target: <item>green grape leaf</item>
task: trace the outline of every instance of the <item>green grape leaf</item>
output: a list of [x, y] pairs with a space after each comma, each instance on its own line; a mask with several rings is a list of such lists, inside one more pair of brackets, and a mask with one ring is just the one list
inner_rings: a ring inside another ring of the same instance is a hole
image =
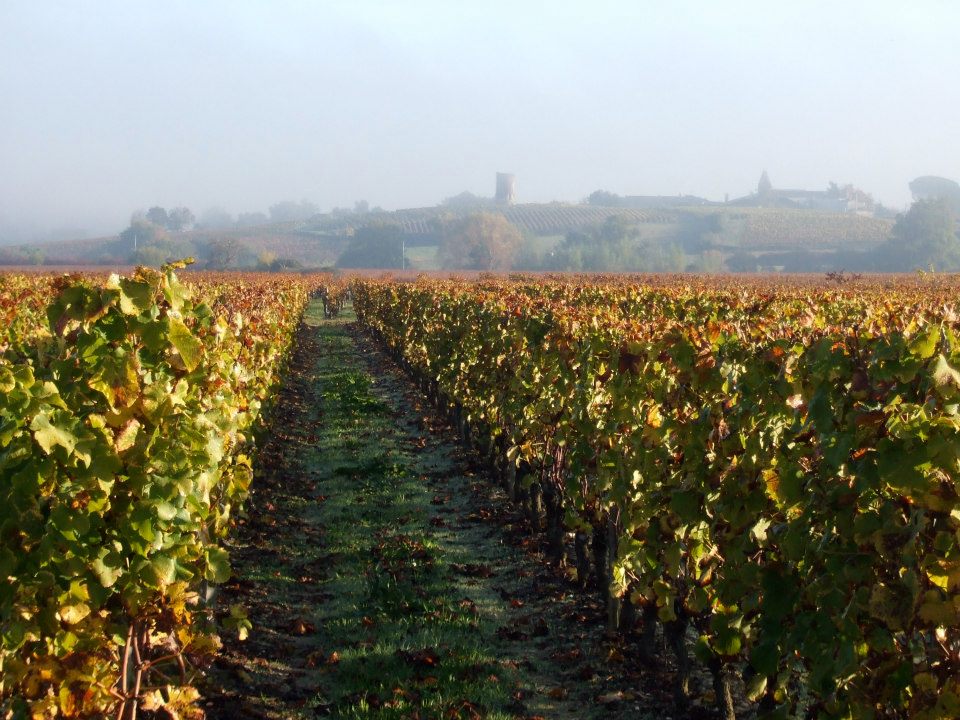
[[76, 625], [88, 616], [91, 611], [90, 607], [84, 603], [75, 603], [77, 604], [67, 605], [60, 608], [59, 613], [60, 619], [65, 623], [69, 625]]
[[120, 282], [120, 310], [127, 315], [138, 315], [147, 311], [152, 307], [154, 299], [153, 294], [153, 288], [146, 282], [124, 278]]
[[161, 502], [156, 505], [156, 510], [158, 518], [162, 521], [170, 521], [176, 516], [177, 510], [175, 506], [168, 502]]
[[931, 323], [925, 330], [919, 333], [910, 340], [908, 347], [910, 354], [926, 360], [934, 355], [940, 338], [940, 327]]
[[958, 394], [960, 390], [960, 373], [950, 365], [943, 354], [939, 354], [932, 368], [932, 374], [934, 382], [941, 394], [947, 397], [952, 397]]
[[123, 574], [122, 561], [118, 554], [103, 547], [91, 565], [94, 573], [103, 587], [108, 588], [112, 587], [121, 576]]
[[232, 572], [229, 562], [229, 556], [226, 550], [216, 547], [212, 547], [207, 549], [207, 566], [204, 574], [204, 578], [209, 581], [218, 584], [226, 582], [230, 577]]
[[49, 415], [45, 413], [39, 413], [32, 421], [30, 427], [33, 432], [34, 438], [46, 454], [50, 454], [56, 446], [64, 447], [68, 454], [72, 453], [77, 444], [77, 437], [65, 427], [52, 423]]
[[176, 575], [176, 562], [174, 558], [167, 556], [158, 554], [151, 557], [149, 563], [152, 573], [157, 585], [162, 588], [174, 582]]
[[177, 318], [169, 318], [169, 340], [176, 349], [188, 371], [193, 371], [198, 365], [202, 357], [202, 345], [181, 320]]

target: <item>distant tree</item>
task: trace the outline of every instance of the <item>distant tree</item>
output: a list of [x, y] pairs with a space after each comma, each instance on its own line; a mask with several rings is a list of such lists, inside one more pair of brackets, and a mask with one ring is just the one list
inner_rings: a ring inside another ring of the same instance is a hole
[[27, 258], [30, 264], [39, 266], [43, 264], [45, 259], [45, 254], [43, 250], [35, 246], [29, 246], [26, 251]]
[[176, 207], [169, 211], [168, 216], [167, 229], [173, 232], [180, 232], [190, 227], [195, 222], [195, 218], [192, 212], [187, 207]]
[[767, 171], [763, 170], [762, 174], [758, 183], [757, 195], [766, 196], [770, 194], [773, 188], [772, 184], [769, 178]]
[[11, 265], [42, 265], [45, 260], [45, 255], [42, 249], [35, 246], [25, 245], [0, 247], [0, 264]]
[[207, 266], [212, 269], [226, 269], [234, 266], [236, 262], [240, 249], [237, 241], [231, 238], [219, 238], [209, 242], [207, 250]]
[[301, 270], [304, 266], [300, 261], [294, 258], [284, 257], [277, 257], [271, 265], [270, 269], [275, 272], [289, 271], [294, 270]]
[[947, 201], [954, 213], [960, 214], [960, 184], [950, 179], [933, 176], [924, 176], [915, 179], [908, 184], [915, 200], [924, 200], [943, 199]]
[[279, 272], [291, 270], [298, 270], [303, 268], [302, 263], [296, 259], [283, 257], [277, 257], [273, 252], [267, 251], [263, 251], [257, 257], [256, 268], [261, 271], [270, 272]]
[[129, 246], [129, 251], [132, 252], [141, 247], [168, 240], [168, 235], [164, 227], [156, 224], [147, 219], [135, 217], [132, 220], [130, 226], [119, 234], [119, 240], [124, 244]]
[[890, 240], [878, 249], [877, 258], [880, 269], [892, 271], [905, 271], [932, 266], [939, 270], [960, 270], [960, 240], [956, 235], [955, 215], [949, 201], [943, 198], [916, 201], [907, 212], [899, 216], [892, 231]]
[[552, 252], [543, 269], [596, 272], [629, 271], [670, 272], [683, 271], [686, 259], [682, 248], [677, 242], [658, 237], [644, 238], [636, 225], [631, 223], [624, 216], [612, 216], [602, 224], [586, 230], [569, 232], [564, 241]]
[[935, 176], [923, 176], [915, 179], [909, 183], [909, 187], [915, 199], [924, 199], [951, 198], [960, 196], [960, 184], [952, 180], [946, 178]]
[[629, 220], [624, 215], [614, 215], [607, 218], [604, 223], [600, 226], [598, 238], [601, 242], [609, 244], [621, 242], [632, 237], [638, 237], [638, 233], [635, 226], [632, 226]]
[[152, 244], [151, 246], [139, 247], [133, 255], [133, 260], [135, 264], [153, 267], [158, 267], [169, 261], [168, 253], [162, 248]]
[[360, 200], [355, 202], [353, 210], [354, 214], [362, 215], [366, 214], [370, 212], [370, 206], [368, 201], [364, 200]]
[[277, 258], [276, 254], [270, 251], [264, 250], [257, 255], [257, 269], [267, 271], [272, 269], [273, 264]]
[[590, 205], [609, 207], [618, 207], [621, 203], [621, 197], [614, 193], [604, 190], [596, 190], [588, 196], [587, 200]]
[[252, 212], [248, 213], [240, 213], [237, 218], [236, 225], [239, 227], [246, 227], [269, 224], [270, 219], [267, 215], [261, 212]]
[[123, 244], [127, 260], [139, 264], [153, 266], [158, 266], [166, 262], [196, 255], [196, 248], [192, 242], [179, 238], [173, 238], [167, 234], [165, 230], [160, 229], [145, 221], [140, 221], [158, 230], [144, 242], [143, 235], [139, 229], [136, 232], [138, 238], [135, 249], [126, 244], [130, 242], [129, 235]]
[[146, 214], [146, 219], [155, 225], [162, 228], [168, 228], [169, 217], [165, 208], [158, 206], [154, 206], [149, 209]]
[[169, 211], [162, 207], [158, 206], [154, 206], [149, 209], [143, 217], [138, 213], [134, 213], [133, 219], [137, 220], [142, 218], [159, 227], [164, 228], [173, 232], [179, 232], [192, 225], [195, 220], [193, 213], [187, 207], [180, 207], [174, 208]]
[[726, 260], [726, 264], [728, 269], [733, 272], [757, 272], [759, 269], [759, 262], [755, 256], [745, 251], [738, 251]]
[[482, 197], [466, 191], [453, 196], [441, 200], [441, 206], [448, 208], [459, 210], [475, 210], [491, 206], [493, 202], [490, 198]]
[[337, 260], [336, 267], [347, 268], [400, 268], [403, 262], [402, 249], [402, 234], [399, 225], [388, 223], [373, 223], [356, 229], [350, 244]]
[[271, 222], [285, 222], [306, 220], [319, 213], [316, 205], [304, 199], [298, 203], [291, 201], [282, 201], [270, 207], [269, 212]]
[[232, 215], [221, 207], [216, 206], [204, 210], [197, 222], [197, 226], [204, 229], [221, 229], [230, 227], [234, 225], [234, 220]]
[[888, 219], [896, 219], [899, 213], [894, 208], [888, 207], [879, 202], [875, 204], [873, 212], [874, 217]]
[[686, 266], [685, 270], [690, 272], [705, 273], [718, 273], [724, 271], [724, 256], [720, 251], [714, 250], [708, 250], [701, 253], [697, 256]]
[[519, 230], [501, 215], [490, 213], [476, 213], [453, 223], [443, 237], [439, 249], [439, 255], [444, 268], [471, 269], [489, 271], [505, 271], [511, 268], [514, 258], [522, 243], [523, 238]]

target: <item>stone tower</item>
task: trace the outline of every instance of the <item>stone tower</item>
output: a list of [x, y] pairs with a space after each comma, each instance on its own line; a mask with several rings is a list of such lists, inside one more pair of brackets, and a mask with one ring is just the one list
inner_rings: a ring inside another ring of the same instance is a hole
[[516, 178], [514, 174], [497, 172], [496, 177], [496, 189], [495, 200], [497, 204], [506, 205], [512, 205], [515, 203], [516, 183]]

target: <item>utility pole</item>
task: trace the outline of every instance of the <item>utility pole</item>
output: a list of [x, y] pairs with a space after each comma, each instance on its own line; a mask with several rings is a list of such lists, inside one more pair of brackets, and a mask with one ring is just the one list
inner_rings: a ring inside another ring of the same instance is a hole
[[402, 262], [401, 269], [405, 271], [405, 238], [401, 238], [402, 258]]

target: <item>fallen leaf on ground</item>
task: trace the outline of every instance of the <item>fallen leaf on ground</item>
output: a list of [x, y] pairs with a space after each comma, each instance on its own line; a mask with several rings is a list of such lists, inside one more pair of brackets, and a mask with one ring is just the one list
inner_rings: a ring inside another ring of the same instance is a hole
[[297, 635], [301, 636], [314, 633], [316, 630], [315, 625], [301, 618], [294, 619], [288, 627], [291, 634]]
[[410, 651], [398, 650], [397, 655], [408, 663], [420, 667], [434, 667], [438, 665], [440, 661], [440, 656], [433, 650], [428, 648], [423, 650]]
[[451, 567], [460, 574], [471, 577], [487, 578], [492, 577], [495, 573], [489, 565], [472, 563], [464, 564], [453, 563]]
[[486, 715], [486, 711], [480, 706], [466, 700], [463, 700], [449, 707], [444, 714], [444, 718], [451, 720], [479, 720]]
[[596, 699], [597, 702], [603, 704], [613, 704], [618, 702], [627, 701], [634, 699], [634, 695], [630, 693], [621, 691], [617, 691], [598, 696]]

